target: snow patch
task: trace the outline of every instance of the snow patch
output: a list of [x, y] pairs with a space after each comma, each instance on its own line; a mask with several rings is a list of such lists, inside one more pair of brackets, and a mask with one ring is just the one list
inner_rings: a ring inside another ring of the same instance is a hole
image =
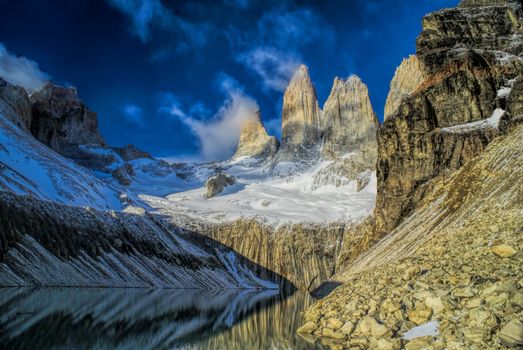
[[499, 121], [506, 111], [500, 108], [495, 109], [490, 117], [486, 119], [478, 121], [443, 128], [439, 129], [444, 132], [453, 133], [462, 133], [469, 132], [486, 128], [492, 128], [497, 129], [499, 126]]
[[410, 340], [421, 337], [428, 336], [435, 336], [439, 335], [438, 327], [440, 322], [436, 321], [431, 321], [422, 325], [418, 326], [412, 328], [404, 334], [402, 338], [406, 340]]

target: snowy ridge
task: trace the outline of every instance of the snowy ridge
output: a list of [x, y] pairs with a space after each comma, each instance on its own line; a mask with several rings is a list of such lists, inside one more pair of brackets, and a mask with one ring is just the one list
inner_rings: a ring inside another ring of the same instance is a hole
[[[237, 184], [226, 187], [224, 191], [215, 197], [208, 199], [203, 197], [203, 181], [187, 183], [189, 189], [162, 197], [131, 189], [137, 197], [158, 213], [173, 218], [190, 217], [216, 223], [247, 218], [254, 218], [272, 225], [302, 222], [319, 223], [341, 221], [357, 221], [371, 214], [374, 207], [376, 191], [376, 172], [372, 172], [370, 183], [358, 193], [356, 189], [356, 181], [336, 172], [338, 169], [329, 170], [334, 161], [321, 161], [304, 172], [287, 173], [282, 177], [279, 172], [275, 175], [270, 167], [253, 166], [250, 158], [239, 161], [221, 163], [221, 168], [228, 174], [236, 176]], [[209, 170], [202, 167], [201, 171], [205, 174]], [[201, 180], [206, 176], [199, 176]], [[153, 189], [157, 185], [153, 182]]]
[[122, 208], [119, 197], [119, 191], [114, 187], [92, 175], [84, 168], [77, 165], [72, 161], [58, 154], [35, 139], [29, 134], [19, 128], [2, 116], [0, 116], [0, 189], [9, 190], [17, 194], [30, 194], [40, 199], [51, 200], [78, 206], [88, 206], [100, 209], [111, 209], [118, 210]]

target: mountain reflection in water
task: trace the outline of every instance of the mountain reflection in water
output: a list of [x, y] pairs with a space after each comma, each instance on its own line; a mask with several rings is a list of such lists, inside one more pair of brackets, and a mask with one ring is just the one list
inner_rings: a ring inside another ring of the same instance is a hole
[[13, 349], [180, 349], [214, 350], [267, 349], [325, 349], [321, 345], [309, 343], [294, 333], [301, 321], [300, 313], [313, 302], [310, 296], [300, 293], [284, 298], [277, 291], [228, 291], [210, 292], [195, 290], [100, 289], [94, 288], [48, 288], [38, 289], [16, 288], [0, 288], [0, 348]]

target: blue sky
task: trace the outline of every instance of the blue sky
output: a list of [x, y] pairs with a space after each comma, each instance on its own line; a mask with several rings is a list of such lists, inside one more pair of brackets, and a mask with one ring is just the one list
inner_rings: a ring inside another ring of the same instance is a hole
[[302, 63], [308, 66], [322, 106], [329, 93], [334, 77], [358, 74], [369, 87], [373, 107], [381, 120], [389, 84], [395, 69], [402, 59], [415, 51], [415, 40], [421, 29], [422, 16], [432, 11], [457, 5], [458, 0], [398, 0], [280, 1], [234, 0], [185, 1], [149, 0], [22, 0], [14, 1], [0, 0], [0, 74], [31, 87], [46, 79], [51, 79], [59, 84], [76, 86], [82, 99], [98, 114], [101, 132], [109, 144], [120, 145], [131, 143], [157, 156], [180, 160], [189, 159], [206, 160], [229, 157], [234, 150], [242, 115], [259, 107], [270, 133], [279, 136], [283, 90], [295, 68]]

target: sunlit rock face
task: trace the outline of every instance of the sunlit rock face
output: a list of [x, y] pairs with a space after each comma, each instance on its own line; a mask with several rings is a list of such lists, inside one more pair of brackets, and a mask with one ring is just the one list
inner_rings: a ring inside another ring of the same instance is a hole
[[390, 84], [390, 89], [387, 98], [384, 111], [384, 119], [386, 120], [388, 116], [393, 114], [398, 108], [403, 98], [407, 97], [418, 88], [425, 78], [425, 74], [416, 55], [410, 55], [409, 57], [404, 59], [400, 65], [396, 70], [393, 78]]
[[75, 153], [78, 146], [86, 144], [105, 145], [98, 129], [98, 123], [96, 114], [90, 110], [78, 96], [76, 89], [72, 87], [65, 88], [49, 83], [40, 90], [31, 95], [32, 113], [31, 132], [38, 140], [47, 145], [56, 151], [66, 156], [71, 153]]
[[0, 77], [0, 112], [2, 115], [21, 129], [28, 130], [31, 122], [31, 106], [27, 92], [21, 87], [15, 86], [9, 83]]
[[282, 139], [281, 146], [278, 156], [278, 161], [289, 161], [317, 159], [322, 132], [321, 114], [315, 89], [310, 78], [308, 68], [303, 64], [296, 72], [290, 82], [284, 94], [282, 120]]
[[331, 92], [325, 104], [322, 112], [323, 130], [323, 142], [322, 155], [324, 159], [335, 159], [352, 152], [358, 152], [363, 155], [368, 161], [369, 165], [373, 170], [376, 157], [376, 134], [378, 122], [370, 101], [367, 87], [358, 76], [353, 75], [345, 80], [339, 78], [335, 78]]
[[232, 159], [237, 159], [241, 157], [264, 158], [268, 158], [274, 156], [279, 146], [278, 140], [274, 137], [268, 135], [261, 118], [260, 112], [259, 111], [245, 119], [241, 129], [239, 143], [236, 151]]
[[487, 145], [508, 125], [518, 120], [506, 109], [509, 100], [517, 107], [517, 84], [523, 71], [523, 61], [519, 55], [523, 52], [522, 29], [523, 13], [520, 4], [511, 1], [499, 2], [494, 6], [479, 6], [481, 2], [474, 2], [474, 7], [467, 0], [462, 7], [434, 12], [423, 18], [423, 30], [417, 40], [417, 55], [427, 76], [415, 92], [401, 101], [395, 113], [388, 117], [378, 134], [378, 192], [375, 214], [385, 233], [395, 227], [415, 206], [421, 195], [422, 185], [433, 178], [450, 170], [457, 169], [481, 153]]

